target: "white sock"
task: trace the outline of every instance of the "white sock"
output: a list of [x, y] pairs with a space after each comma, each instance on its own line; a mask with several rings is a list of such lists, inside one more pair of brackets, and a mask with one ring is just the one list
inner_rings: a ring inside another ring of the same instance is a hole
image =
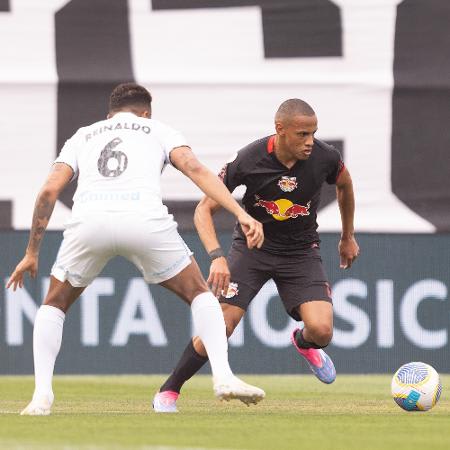
[[53, 402], [54, 397], [52, 389], [52, 381], [55, 361], [61, 346], [63, 327], [65, 317], [65, 313], [61, 310], [55, 307], [47, 305], [42, 305], [37, 312], [34, 325], [33, 336], [33, 347], [35, 378], [35, 390], [33, 399], [44, 395], [48, 397], [49, 401]]
[[191, 309], [193, 318], [194, 326], [198, 335], [204, 344], [210, 362], [213, 375], [215, 379], [225, 379], [233, 375], [228, 362], [228, 343], [226, 335], [226, 328], [222, 310], [218, 301], [211, 292], [204, 292], [194, 298], [191, 304]]

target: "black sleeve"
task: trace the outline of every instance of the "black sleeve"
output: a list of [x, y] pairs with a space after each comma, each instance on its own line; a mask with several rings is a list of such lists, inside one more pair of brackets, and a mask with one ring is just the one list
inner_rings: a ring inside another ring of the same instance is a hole
[[340, 174], [341, 174], [345, 167], [340, 153], [334, 146], [329, 146], [329, 151], [328, 172], [326, 180], [328, 184], [336, 184]]
[[243, 181], [241, 173], [239, 169], [240, 158], [238, 153], [234, 158], [225, 164], [221, 170], [218, 175], [230, 192], [233, 192], [235, 188], [244, 183]]

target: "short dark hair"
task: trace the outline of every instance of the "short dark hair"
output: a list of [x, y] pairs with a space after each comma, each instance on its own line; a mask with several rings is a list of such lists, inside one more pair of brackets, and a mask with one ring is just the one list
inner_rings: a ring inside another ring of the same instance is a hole
[[109, 106], [109, 111], [118, 111], [127, 108], [139, 108], [151, 110], [151, 104], [152, 98], [150, 92], [142, 86], [134, 83], [122, 83], [115, 87], [110, 95]]
[[305, 116], [314, 116], [315, 113], [311, 106], [306, 102], [300, 99], [295, 98], [293, 99], [289, 99], [283, 102], [278, 109], [275, 116], [275, 120], [289, 120], [298, 115]]

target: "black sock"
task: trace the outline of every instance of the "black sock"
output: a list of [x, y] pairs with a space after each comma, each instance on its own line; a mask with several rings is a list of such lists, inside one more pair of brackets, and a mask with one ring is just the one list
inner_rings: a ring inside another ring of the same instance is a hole
[[295, 340], [298, 347], [306, 349], [314, 348], [315, 349], [320, 349], [324, 347], [319, 346], [314, 343], [306, 341], [303, 336], [303, 330], [297, 330], [296, 334], [295, 335]]
[[160, 392], [167, 391], [173, 391], [179, 393], [184, 383], [200, 370], [208, 360], [208, 358], [202, 356], [195, 351], [192, 340], [191, 339], [174, 370], [164, 384], [160, 387]]

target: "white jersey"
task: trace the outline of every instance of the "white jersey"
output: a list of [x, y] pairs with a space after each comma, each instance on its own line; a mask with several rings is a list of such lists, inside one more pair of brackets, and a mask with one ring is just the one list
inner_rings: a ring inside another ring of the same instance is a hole
[[90, 212], [127, 211], [141, 212], [152, 218], [168, 217], [167, 209], [162, 203], [160, 182], [161, 172], [170, 161], [169, 154], [174, 148], [187, 145], [185, 138], [181, 133], [154, 119], [142, 118], [128, 112], [120, 112], [110, 118], [79, 129], [65, 144], [55, 162], [64, 162], [74, 169], [74, 176], [78, 175], [78, 186], [74, 196], [72, 217], [78, 217]]

